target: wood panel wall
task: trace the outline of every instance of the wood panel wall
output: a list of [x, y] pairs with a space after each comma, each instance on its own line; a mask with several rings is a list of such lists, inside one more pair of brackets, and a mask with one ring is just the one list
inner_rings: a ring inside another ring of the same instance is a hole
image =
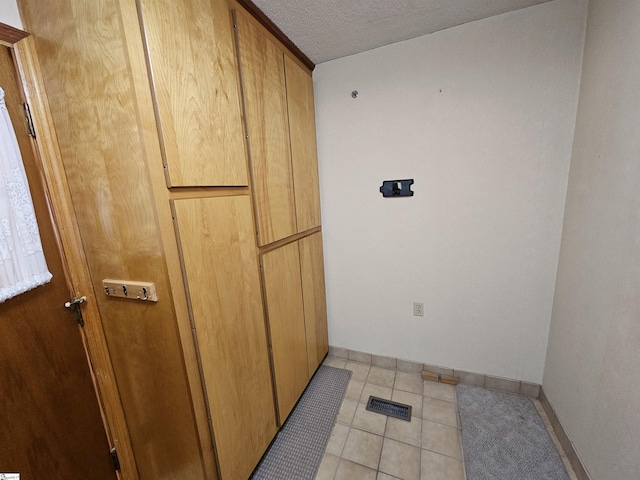
[[[123, 1], [122, 11], [118, 2], [88, 2], [79, 0], [41, 2], [20, 1], [24, 26], [33, 33], [40, 58], [56, 130], [74, 204], [83, 206], [77, 210], [78, 222], [129, 431], [140, 476], [144, 479], [205, 478], [201, 437], [197, 431], [191, 389], [185, 369], [181, 339], [177, 327], [156, 211], [143, 136], [149, 113], [139, 111], [134, 83], [140, 64], [133, 66], [124, 31], [131, 31], [131, 16], [126, 19], [122, 12], [136, 15], [135, 4]], [[100, 295], [102, 278], [119, 278], [155, 282], [160, 300], [155, 304], [116, 299]], [[162, 168], [161, 157], [153, 160]]]
[[[203, 99], [192, 97], [193, 105], [173, 104], [189, 77], [155, 78], [153, 59], [165, 56], [170, 65], [187, 45], [160, 44], [164, 29], [151, 38], [142, 36], [139, 14], [151, 15], [147, 0], [107, 0], [93, 3], [82, 0], [18, 0], [25, 27], [32, 32], [40, 58], [65, 170], [77, 216], [80, 233], [110, 355], [119, 392], [140, 478], [158, 480], [178, 478], [217, 479], [217, 469], [196, 351], [170, 203], [205, 197], [256, 195], [243, 176], [243, 166], [208, 170], [207, 159], [202, 159], [203, 170], [187, 172], [183, 166], [210, 146], [190, 144], [191, 123], [171, 123], [176, 112], [200, 112]], [[102, 278], [117, 278], [155, 282], [159, 299], [155, 304], [105, 297], [101, 287]], [[270, 238], [283, 238], [296, 233], [291, 162], [287, 156], [287, 198], [275, 212], [285, 218], [281, 231]], [[209, 128], [219, 138], [237, 137], [238, 128], [222, 132], [221, 113], [215, 108], [203, 116], [194, 116], [202, 140]], [[279, 71], [285, 73], [284, 61], [291, 61], [307, 75], [310, 71], [300, 60], [283, 57], [284, 45], [270, 34], [263, 32], [276, 48]], [[241, 166], [246, 160], [245, 145], [214, 153], [213, 158], [239, 157]], [[288, 116], [285, 91], [276, 95], [280, 118]], [[265, 194], [265, 201], [274, 201], [282, 192], [273, 189]], [[272, 152], [274, 141], [264, 137], [264, 148]], [[288, 129], [281, 139], [284, 147], [289, 149]], [[210, 95], [228, 95], [219, 88], [213, 88]], [[214, 29], [227, 29], [217, 17]], [[198, 31], [206, 36], [208, 27], [200, 25]], [[259, 24], [254, 19], [247, 17], [253, 29]], [[254, 261], [260, 250], [253, 244]], [[201, 66], [202, 74], [210, 73], [206, 65]], [[229, 5], [238, 9], [236, 0], [229, 0]], [[225, 101], [235, 103], [232, 92]], [[273, 225], [266, 225], [264, 231], [274, 231]], [[227, 55], [225, 72], [232, 60]], [[147, 48], [153, 61], [147, 63]], [[171, 172], [165, 177], [165, 164]], [[201, 188], [215, 184], [213, 189]]]

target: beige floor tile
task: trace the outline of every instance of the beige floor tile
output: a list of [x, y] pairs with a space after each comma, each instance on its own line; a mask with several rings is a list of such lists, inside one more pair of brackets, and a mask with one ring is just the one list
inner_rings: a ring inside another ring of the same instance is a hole
[[349, 432], [349, 427], [338, 423], [335, 425], [330, 438], [327, 444], [325, 452], [339, 457], [342, 453], [345, 443], [347, 437]]
[[465, 480], [463, 465], [461, 461], [454, 458], [443, 455], [426, 450], [422, 450], [421, 471], [420, 480]]
[[446, 455], [457, 459], [461, 459], [461, 449], [458, 429], [445, 425], [427, 420], [423, 420], [422, 429], [422, 448], [428, 450]]
[[345, 366], [348, 360], [335, 357], [331, 357], [329, 356], [327, 357], [326, 357], [323, 363], [325, 365], [337, 368], [339, 368], [343, 369]]
[[426, 396], [437, 398], [448, 401], [453, 402], [456, 400], [455, 391], [455, 387], [451, 385], [429, 381], [425, 381], [423, 394]]
[[400, 390], [418, 394], [423, 394], [423, 383], [422, 379], [420, 375], [412, 374], [407, 373], [398, 371], [396, 374], [396, 377], [394, 385], [394, 390]]
[[422, 415], [423, 418], [454, 427], [458, 427], [458, 423], [457, 408], [455, 403], [450, 402], [430, 397], [424, 397]]
[[335, 477], [335, 480], [376, 480], [376, 470], [367, 468], [361, 465], [342, 459], [339, 464]]
[[382, 414], [373, 412], [366, 410], [366, 405], [363, 403], [359, 403], [352, 423], [352, 427], [382, 436], [384, 435], [387, 420], [387, 416]]
[[422, 418], [423, 399], [423, 395], [403, 391], [401, 390], [394, 390], [392, 394], [392, 400], [400, 403], [412, 406], [412, 411], [411, 413], [412, 417], [417, 417]]
[[352, 428], [349, 433], [342, 455], [342, 458], [376, 470], [378, 466], [382, 444], [383, 437], [371, 433]]
[[367, 379], [367, 383], [371, 383], [385, 387], [392, 388], [394, 383], [396, 373], [395, 370], [391, 370], [382, 368], [376, 366], [372, 366], [370, 369], [369, 374]]
[[359, 401], [362, 391], [364, 387], [364, 382], [358, 381], [352, 379], [349, 383], [346, 391], [345, 398], [351, 399], [357, 401]]
[[[356, 361], [330, 356], [324, 360], [324, 365], [351, 370], [352, 376], [333, 431], [315, 480], [465, 480], [460, 439], [455, 390], [454, 386], [433, 382], [424, 382], [420, 375], [384, 368], [372, 360], [372, 366]], [[365, 406], [370, 396], [388, 399], [412, 406], [412, 418], [410, 422], [368, 411]]]
[[404, 480], [419, 480], [420, 472], [420, 449], [391, 439], [385, 438], [382, 451], [379, 470]]
[[390, 388], [368, 383], [365, 383], [360, 399], [360, 402], [365, 404], [368, 402], [369, 396], [373, 396], [385, 399], [390, 400], [392, 395], [392, 389]]
[[387, 425], [385, 433], [385, 438], [389, 438], [418, 447], [421, 445], [421, 441], [422, 419], [413, 416], [410, 422], [392, 417], [389, 417], [387, 421]]
[[399, 477], [395, 477], [382, 472], [378, 472], [377, 480], [402, 480], [397, 478]]
[[349, 398], [345, 398], [342, 403], [337, 419], [337, 422], [346, 425], [351, 425], [358, 403], [358, 401]]
[[322, 460], [315, 478], [315, 480], [333, 480], [341, 457], [325, 453]]
[[369, 373], [370, 365], [365, 364], [351, 361], [348, 361], [345, 365], [345, 369], [352, 371], [352, 375], [351, 380], [362, 381], [360, 382], [365, 382]]

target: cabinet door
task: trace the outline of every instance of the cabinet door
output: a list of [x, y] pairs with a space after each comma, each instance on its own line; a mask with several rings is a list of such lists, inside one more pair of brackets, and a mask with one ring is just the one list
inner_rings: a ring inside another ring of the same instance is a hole
[[229, 11], [225, 0], [140, 0], [140, 12], [146, 43], [159, 131], [166, 165], [169, 186], [248, 186], [245, 146], [239, 96], [237, 69]]
[[314, 102], [313, 85], [312, 77], [289, 57], [285, 55], [285, 64], [288, 112], [296, 210], [297, 230], [301, 232], [320, 225], [320, 203]]
[[289, 133], [284, 72], [284, 54], [261, 30], [242, 15], [236, 12], [236, 21], [238, 30], [241, 71], [245, 104], [254, 195], [260, 246], [268, 244], [296, 233], [296, 222], [289, 138]]
[[223, 197], [173, 200], [173, 205], [190, 303], [192, 317], [196, 332], [202, 372], [211, 416], [220, 471], [224, 480], [246, 480], [268, 446], [276, 432], [276, 426], [266, 330], [263, 312], [250, 199], [246, 196]]
[[280, 422], [283, 423], [304, 390], [310, 378], [307, 361], [306, 337], [298, 245], [294, 242], [262, 255], [263, 274], [268, 316]]
[[299, 240], [300, 256], [305, 318], [309, 372], [311, 376], [320, 364], [328, 351], [328, 336], [323, 253], [322, 234], [319, 232]]

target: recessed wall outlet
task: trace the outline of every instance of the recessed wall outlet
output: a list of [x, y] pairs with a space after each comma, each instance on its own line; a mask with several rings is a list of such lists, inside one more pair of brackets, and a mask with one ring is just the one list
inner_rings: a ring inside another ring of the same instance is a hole
[[416, 316], [424, 316], [424, 304], [419, 302], [413, 302], [413, 315]]

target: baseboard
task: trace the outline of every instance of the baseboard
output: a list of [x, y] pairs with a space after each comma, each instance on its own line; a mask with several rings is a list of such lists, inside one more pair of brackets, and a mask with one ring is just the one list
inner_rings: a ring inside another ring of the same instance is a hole
[[499, 377], [473, 372], [458, 370], [441, 366], [420, 363], [396, 358], [377, 355], [348, 349], [340, 347], [329, 346], [329, 355], [335, 357], [381, 367], [395, 369], [409, 373], [420, 374], [424, 369], [442, 375], [454, 376], [462, 383], [478, 386], [485, 388], [520, 394], [535, 398], [539, 398], [540, 385], [535, 383]]
[[541, 404], [551, 423], [552, 427], [572, 466], [578, 480], [591, 480], [591, 478], [587, 472], [574, 447], [559, 420], [542, 387], [541, 386], [539, 398]]

